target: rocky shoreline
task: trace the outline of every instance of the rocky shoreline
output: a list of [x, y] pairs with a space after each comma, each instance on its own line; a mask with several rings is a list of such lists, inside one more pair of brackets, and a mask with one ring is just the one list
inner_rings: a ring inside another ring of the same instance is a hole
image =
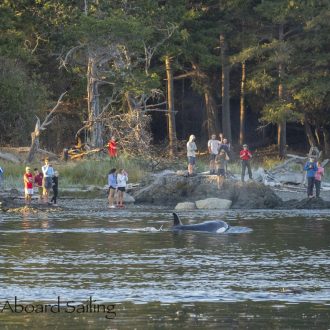
[[[151, 175], [142, 181], [140, 185], [125, 195], [125, 203], [150, 204], [169, 206], [174, 208], [179, 203], [194, 203], [201, 200], [212, 199], [213, 205], [216, 199], [230, 201], [230, 209], [330, 209], [330, 192], [325, 193], [325, 198], [305, 198], [306, 195], [303, 189], [292, 191], [268, 186], [262, 183], [252, 181], [244, 183], [233, 179], [229, 179], [225, 181], [221, 190], [217, 189], [216, 179], [216, 175], [200, 175], [189, 177], [168, 171], [162, 173]], [[60, 190], [60, 199], [89, 198], [104, 198], [106, 201], [106, 187], [88, 186]], [[18, 210], [18, 212], [25, 209], [23, 195], [23, 191], [13, 190], [0, 192], [0, 209], [3, 211]], [[28, 208], [46, 210], [56, 210], [58, 207], [48, 204], [39, 204], [35, 202]]]

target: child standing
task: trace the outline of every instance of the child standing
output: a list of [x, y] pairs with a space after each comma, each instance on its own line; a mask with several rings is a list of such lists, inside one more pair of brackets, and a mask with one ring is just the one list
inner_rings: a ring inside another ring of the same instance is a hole
[[24, 182], [25, 194], [25, 203], [28, 205], [32, 204], [31, 203], [33, 192], [33, 175], [32, 175], [30, 167], [26, 167], [25, 173], [23, 177]]
[[123, 196], [126, 189], [127, 182], [128, 180], [128, 176], [127, 172], [123, 169], [120, 169], [118, 174], [117, 177], [118, 198], [117, 203], [118, 207], [122, 208], [124, 207], [123, 200]]
[[324, 176], [324, 169], [319, 161], [317, 163], [317, 172], [315, 174], [315, 181], [316, 197], [320, 197], [320, 193], [321, 185], [322, 176]]
[[55, 170], [54, 175], [52, 178], [52, 184], [53, 196], [51, 200], [51, 202], [54, 202], [54, 206], [57, 206], [58, 189], [58, 178], [59, 174], [57, 170], [56, 172]]
[[226, 161], [228, 158], [228, 157], [225, 151], [222, 149], [216, 157], [215, 160], [216, 165], [217, 169], [217, 181], [218, 189], [220, 189], [222, 187], [225, 176], [225, 171]]
[[43, 194], [43, 188], [42, 184], [43, 178], [43, 174], [39, 172], [40, 171], [36, 168], [34, 168], [34, 183], [36, 188], [37, 186], [38, 190], [39, 198], [39, 202], [43, 201], [42, 200]]

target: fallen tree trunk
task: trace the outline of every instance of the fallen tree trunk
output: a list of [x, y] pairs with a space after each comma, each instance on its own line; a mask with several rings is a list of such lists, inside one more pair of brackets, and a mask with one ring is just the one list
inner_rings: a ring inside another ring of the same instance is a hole
[[20, 163], [20, 160], [14, 155], [13, 154], [0, 152], [0, 157], [1, 159], [15, 163]]

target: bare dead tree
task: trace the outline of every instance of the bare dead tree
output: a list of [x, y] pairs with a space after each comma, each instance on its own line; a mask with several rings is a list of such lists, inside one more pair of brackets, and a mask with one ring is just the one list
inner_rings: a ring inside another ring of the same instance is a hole
[[26, 161], [28, 163], [32, 162], [35, 156], [35, 155], [39, 148], [39, 137], [41, 133], [41, 131], [44, 131], [47, 127], [47, 126], [51, 124], [53, 120], [53, 116], [60, 104], [62, 99], [67, 92], [63, 92], [60, 96], [56, 104], [53, 108], [47, 115], [42, 123], [42, 125], [40, 120], [37, 116], [37, 120], [34, 131], [31, 134], [31, 144], [29, 152]]

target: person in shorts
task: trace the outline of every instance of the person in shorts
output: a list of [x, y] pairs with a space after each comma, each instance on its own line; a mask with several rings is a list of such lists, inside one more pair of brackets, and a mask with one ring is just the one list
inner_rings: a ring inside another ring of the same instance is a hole
[[217, 171], [217, 183], [218, 189], [221, 189], [222, 186], [224, 181], [225, 175], [225, 170], [226, 162], [228, 158], [228, 156], [224, 150], [221, 150], [218, 155], [217, 155], [215, 160]]
[[194, 169], [196, 162], [196, 155], [197, 147], [195, 141], [195, 137], [194, 135], [190, 135], [189, 140], [187, 143], [187, 149], [188, 167], [188, 176], [193, 176], [194, 174]]
[[120, 169], [118, 174], [117, 175], [117, 184], [118, 194], [117, 205], [119, 208], [123, 208], [124, 207], [123, 200], [124, 193], [126, 189], [128, 179], [128, 175], [126, 171], [124, 169]]
[[48, 201], [49, 192], [52, 187], [52, 178], [54, 175], [54, 170], [51, 164], [49, 164], [49, 159], [47, 158], [45, 158], [44, 162], [46, 163], [42, 166], [43, 182], [43, 198], [45, 203], [49, 202]]
[[114, 169], [111, 169], [108, 175], [108, 179], [109, 195], [108, 193], [109, 208], [115, 208], [114, 202], [115, 198], [115, 194], [117, 190], [117, 181], [116, 168], [112, 168]]
[[34, 168], [34, 185], [37, 189], [38, 190], [38, 194], [39, 198], [38, 201], [41, 202], [43, 197], [43, 174], [39, 172], [38, 168]]
[[24, 184], [25, 198], [25, 203], [28, 205], [30, 205], [32, 200], [33, 192], [33, 181], [34, 183], [33, 175], [32, 175], [30, 167], [26, 167], [25, 173], [23, 177]]
[[220, 146], [221, 145], [219, 140], [216, 139], [216, 135], [214, 134], [213, 134], [208, 142], [208, 149], [210, 156], [210, 165], [209, 163], [210, 170], [210, 174], [216, 174], [216, 172], [215, 159], [218, 154]]

